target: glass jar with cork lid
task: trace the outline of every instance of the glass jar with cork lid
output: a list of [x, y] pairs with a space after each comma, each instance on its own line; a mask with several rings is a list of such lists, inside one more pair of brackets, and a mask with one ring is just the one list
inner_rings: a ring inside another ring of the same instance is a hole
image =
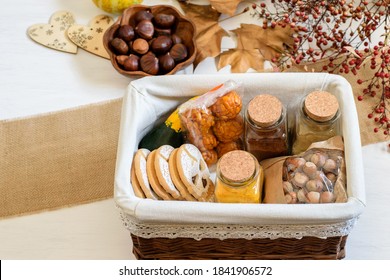
[[281, 102], [277, 97], [267, 94], [263, 94], [255, 97], [248, 103], [245, 113], [245, 135], [244, 139], [245, 145], [245, 150], [251, 153], [260, 161], [264, 159], [280, 156], [287, 155], [289, 151], [286, 110]]
[[262, 188], [264, 177], [263, 169], [262, 168], [255, 157], [251, 154], [242, 150], [236, 150], [224, 154], [219, 160], [217, 164], [215, 190], [215, 198], [216, 202], [227, 203], [261, 203]]
[[325, 91], [313, 91], [306, 96], [302, 101], [296, 114], [295, 125], [293, 133], [293, 145], [292, 150], [293, 154], [298, 154], [307, 150], [308, 147], [314, 142], [323, 141], [337, 135], [339, 128], [340, 113], [338, 99], [332, 94]]

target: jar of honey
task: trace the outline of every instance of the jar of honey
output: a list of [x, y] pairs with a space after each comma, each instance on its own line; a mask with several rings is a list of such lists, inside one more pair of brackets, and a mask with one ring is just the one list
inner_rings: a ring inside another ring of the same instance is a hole
[[245, 135], [244, 140], [245, 146], [245, 150], [253, 154], [259, 162], [264, 159], [280, 156], [287, 155], [289, 152], [288, 136], [286, 111], [282, 103], [277, 97], [266, 94], [255, 96], [248, 104], [245, 113]]
[[215, 198], [216, 202], [229, 203], [261, 203], [262, 188], [264, 177], [263, 169], [262, 168], [255, 157], [251, 154], [242, 150], [236, 150], [224, 154], [219, 160], [217, 164], [215, 191]]
[[293, 130], [293, 145], [292, 150], [293, 154], [298, 154], [307, 150], [308, 147], [314, 142], [323, 141], [337, 135], [339, 128], [339, 122], [340, 116], [338, 100], [333, 94], [325, 91], [314, 91], [305, 96], [302, 101], [297, 112], [295, 120], [295, 126]]

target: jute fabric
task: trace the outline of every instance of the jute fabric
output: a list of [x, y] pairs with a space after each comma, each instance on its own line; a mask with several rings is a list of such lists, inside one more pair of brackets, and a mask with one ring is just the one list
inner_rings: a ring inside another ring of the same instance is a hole
[[17, 215], [85, 203], [112, 197], [116, 155], [122, 98], [107, 102], [89, 105], [73, 109], [26, 118], [0, 121], [0, 217]]

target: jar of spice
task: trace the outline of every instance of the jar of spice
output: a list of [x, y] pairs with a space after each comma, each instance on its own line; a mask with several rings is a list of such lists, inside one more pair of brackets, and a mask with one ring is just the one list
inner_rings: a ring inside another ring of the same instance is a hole
[[245, 150], [251, 153], [260, 161], [264, 159], [285, 155], [287, 155], [289, 151], [287, 127], [287, 122], [286, 111], [279, 99], [271, 95], [263, 94], [255, 97], [250, 101], [246, 109], [245, 116]]
[[295, 125], [293, 135], [293, 146], [292, 150], [293, 154], [298, 154], [307, 150], [308, 147], [314, 142], [323, 141], [337, 135], [339, 128], [339, 120], [340, 118], [339, 105], [336, 97], [330, 93], [325, 91], [315, 91], [308, 94], [302, 101], [296, 115]]
[[236, 150], [224, 154], [219, 160], [217, 164], [215, 191], [215, 196], [216, 202], [231, 203], [260, 203], [261, 199], [262, 187], [264, 179], [264, 174], [262, 168], [255, 157], [251, 154], [242, 150]]

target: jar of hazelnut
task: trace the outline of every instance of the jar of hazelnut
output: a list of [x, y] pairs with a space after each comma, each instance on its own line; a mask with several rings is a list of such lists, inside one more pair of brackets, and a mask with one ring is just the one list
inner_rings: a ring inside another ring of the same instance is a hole
[[229, 203], [260, 203], [261, 199], [262, 187], [264, 179], [264, 174], [262, 168], [255, 157], [251, 154], [242, 150], [236, 150], [227, 153], [222, 156], [217, 163], [215, 190], [215, 198], [216, 202]]
[[323, 141], [337, 135], [339, 128], [339, 121], [340, 117], [339, 106], [337, 98], [329, 92], [323, 91], [314, 91], [305, 96], [302, 101], [297, 112], [295, 122], [295, 126], [293, 130], [293, 145], [292, 150], [293, 154], [298, 154], [306, 150], [314, 142]]
[[245, 113], [245, 150], [251, 153], [260, 161], [264, 159], [285, 155], [287, 155], [289, 151], [287, 127], [287, 122], [286, 111], [282, 103], [277, 97], [266, 94], [255, 96], [248, 104]]

